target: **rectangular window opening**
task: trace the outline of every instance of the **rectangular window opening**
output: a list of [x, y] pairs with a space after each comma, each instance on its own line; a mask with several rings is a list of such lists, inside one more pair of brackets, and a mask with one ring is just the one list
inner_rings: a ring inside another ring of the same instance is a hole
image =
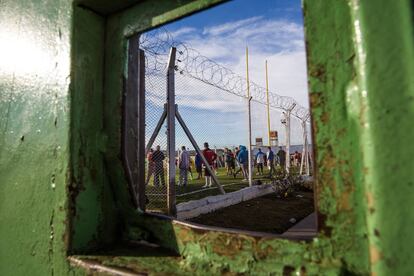
[[138, 83], [144, 93], [139, 93], [142, 103], [138, 101], [140, 126], [145, 125], [145, 134], [140, 130], [138, 159], [146, 161], [139, 165], [140, 191], [138, 187], [130, 189], [147, 213], [169, 215], [177, 221], [191, 226], [268, 235], [279, 235], [289, 238], [313, 238], [317, 231], [314, 197], [313, 157], [307, 82], [306, 59], [302, 13], [300, 1], [257, 2], [233, 1], [141, 34], [129, 41], [130, 49], [141, 52], [136, 56], [141, 56]]

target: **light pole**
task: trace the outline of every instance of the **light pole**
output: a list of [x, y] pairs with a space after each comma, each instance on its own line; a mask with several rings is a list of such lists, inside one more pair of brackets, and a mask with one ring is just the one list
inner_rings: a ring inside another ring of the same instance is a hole
[[247, 89], [247, 93], [248, 113], [248, 178], [249, 186], [252, 186], [252, 146], [251, 148], [252, 142], [252, 138], [251, 131], [252, 133], [251, 126], [251, 102], [252, 98], [250, 95], [250, 88], [249, 75], [248, 54], [248, 48], [246, 45], [246, 73]]
[[291, 107], [284, 112], [283, 113], [284, 117], [281, 122], [281, 123], [285, 125], [286, 141], [286, 148], [285, 167], [286, 171], [289, 175], [290, 169], [290, 119], [291, 113], [293, 109], [296, 105], [294, 102]]

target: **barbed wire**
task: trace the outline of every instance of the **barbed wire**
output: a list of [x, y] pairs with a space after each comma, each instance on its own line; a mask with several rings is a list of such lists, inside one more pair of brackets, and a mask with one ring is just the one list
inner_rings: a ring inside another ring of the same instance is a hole
[[[248, 96], [247, 82], [246, 78], [235, 73], [230, 69], [203, 55], [195, 49], [184, 43], [175, 41], [172, 35], [165, 28], [161, 28], [153, 32], [143, 34], [140, 39], [140, 48], [146, 52], [146, 69], [148, 73], [158, 74], [166, 70], [168, 55], [171, 47], [177, 48], [177, 57], [176, 70], [181, 74], [189, 76], [233, 94], [245, 98]], [[273, 108], [279, 109], [285, 111], [290, 111], [292, 115], [302, 121], [309, 122], [309, 110], [299, 104], [292, 98], [287, 96], [283, 96], [269, 91], [269, 105]], [[250, 94], [253, 101], [266, 105], [266, 89], [252, 81], [249, 82]]]

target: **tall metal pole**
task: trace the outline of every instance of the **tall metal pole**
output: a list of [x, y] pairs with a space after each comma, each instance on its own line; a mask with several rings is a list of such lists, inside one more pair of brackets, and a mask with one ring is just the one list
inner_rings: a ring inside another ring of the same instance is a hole
[[284, 111], [285, 118], [286, 124], [285, 122], [286, 134], [286, 157], [285, 164], [286, 172], [289, 173], [290, 171], [290, 118], [291, 112], [296, 105], [297, 104], [293, 104], [293, 106], [285, 112]]
[[176, 112], [175, 97], [175, 70], [176, 48], [172, 47], [170, 50], [167, 77], [167, 140], [168, 162], [168, 175], [167, 196], [168, 214], [172, 216], [176, 216], [175, 182], [176, 173], [175, 156], [176, 158], [175, 149], [175, 116]]
[[252, 142], [251, 131], [252, 133], [251, 126], [251, 100], [250, 91], [249, 74], [248, 53], [248, 48], [246, 45], [246, 73], [247, 89], [247, 93], [248, 113], [248, 176], [249, 186], [252, 186], [252, 149], [251, 144], [252, 146]]
[[265, 61], [266, 79], [266, 94], [267, 106], [267, 118], [268, 136], [268, 145], [271, 146], [270, 137], [270, 111], [269, 96], [268, 79], [268, 71], [267, 60]]

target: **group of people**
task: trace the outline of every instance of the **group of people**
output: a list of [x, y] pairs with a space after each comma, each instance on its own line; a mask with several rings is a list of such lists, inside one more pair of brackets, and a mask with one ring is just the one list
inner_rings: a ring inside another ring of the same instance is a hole
[[272, 147], [268, 147], [268, 149], [267, 153], [263, 153], [260, 147], [258, 150], [258, 152], [255, 156], [255, 162], [257, 169], [257, 174], [259, 175], [263, 175], [263, 170], [264, 166], [268, 166], [270, 177], [275, 171], [275, 166], [278, 165], [282, 168], [285, 167], [286, 161], [286, 152], [280, 146], [276, 156], [274, 153], [271, 148]]
[[[224, 158], [227, 175], [231, 175], [235, 178], [240, 173], [242, 173], [243, 181], [248, 181], [249, 176], [248, 163], [248, 151], [245, 146], [241, 145], [233, 150], [226, 148], [224, 150]], [[198, 152], [194, 159], [194, 164], [198, 175], [196, 179], [201, 179], [203, 175], [203, 166], [204, 172], [205, 184], [203, 188], [212, 187], [212, 174], [216, 174], [217, 166], [216, 160], [218, 156], [215, 151], [211, 150], [208, 143], [206, 142], [201, 156]], [[270, 146], [265, 154], [260, 147], [254, 157], [254, 163], [257, 169], [257, 175], [263, 175], [264, 167], [267, 166], [269, 170], [269, 177], [275, 173], [275, 166], [278, 165], [284, 168], [286, 160], [286, 153], [280, 146], [278, 151], [275, 155]], [[165, 154], [160, 150], [160, 146], [156, 146], [155, 152], [152, 148], [147, 155], [147, 164], [148, 168], [146, 180], [146, 185], [149, 183], [151, 176], [154, 176], [153, 183], [155, 187], [165, 186], [164, 161], [166, 158]], [[191, 167], [192, 161], [190, 154], [186, 147], [182, 146], [176, 163], [179, 170], [179, 186], [186, 186], [188, 183], [188, 174], [192, 175]], [[295, 151], [294, 160], [298, 160], [298, 155]]]
[[[243, 181], [247, 181], [249, 176], [248, 163], [248, 151], [245, 146], [240, 145], [239, 147], [236, 147], [234, 152], [227, 148], [225, 148], [225, 160], [227, 175], [233, 175], [234, 179], [240, 171], [244, 177]], [[257, 175], [263, 175], [264, 168], [266, 165], [269, 169], [269, 173], [271, 177], [275, 170], [275, 165], [278, 164], [282, 167], [286, 166], [285, 165], [286, 157], [286, 153], [280, 146], [276, 156], [269, 146], [265, 154], [260, 147], [254, 157], [254, 163], [257, 169]], [[238, 168], [236, 171], [236, 163]]]
[[[159, 187], [160, 185], [165, 186], [164, 161], [166, 157], [164, 153], [160, 150], [160, 146], [157, 146], [155, 151], [151, 148], [147, 155], [147, 167], [146, 186], [149, 182], [151, 177], [153, 176], [153, 183], [155, 187]], [[209, 148], [207, 141], [204, 145], [204, 150], [202, 151], [203, 158], [199, 153], [196, 154], [194, 162], [198, 175], [196, 179], [201, 179], [203, 174], [202, 170], [204, 165], [204, 174], [206, 182], [203, 187], [210, 187], [212, 184], [211, 173], [215, 173], [216, 169], [215, 162], [217, 158], [217, 154]], [[184, 145], [182, 147], [177, 161], [177, 165], [179, 169], [179, 186], [186, 186], [188, 183], [188, 173], [192, 175], [190, 154]], [[204, 156], [206, 162], [202, 161]], [[206, 167], [205, 162], [210, 166]]]
[[[209, 148], [209, 144], [204, 142], [204, 148], [202, 152], [202, 156], [198, 153], [196, 154], [194, 162], [196, 169], [197, 174], [198, 174], [196, 179], [201, 179], [203, 172], [203, 164], [204, 166], [205, 185], [202, 188], [211, 187], [212, 185], [212, 173], [216, 173], [216, 169], [217, 169], [215, 161], [217, 160], [217, 155], [214, 151]], [[188, 182], [188, 173], [191, 172], [191, 160], [189, 152], [186, 150], [185, 146], [183, 146], [179, 155], [178, 161], [179, 175], [179, 183], [178, 185], [183, 187], [187, 186]], [[205, 162], [203, 161], [203, 157], [205, 158]], [[205, 165], [207, 162], [208, 166]]]

